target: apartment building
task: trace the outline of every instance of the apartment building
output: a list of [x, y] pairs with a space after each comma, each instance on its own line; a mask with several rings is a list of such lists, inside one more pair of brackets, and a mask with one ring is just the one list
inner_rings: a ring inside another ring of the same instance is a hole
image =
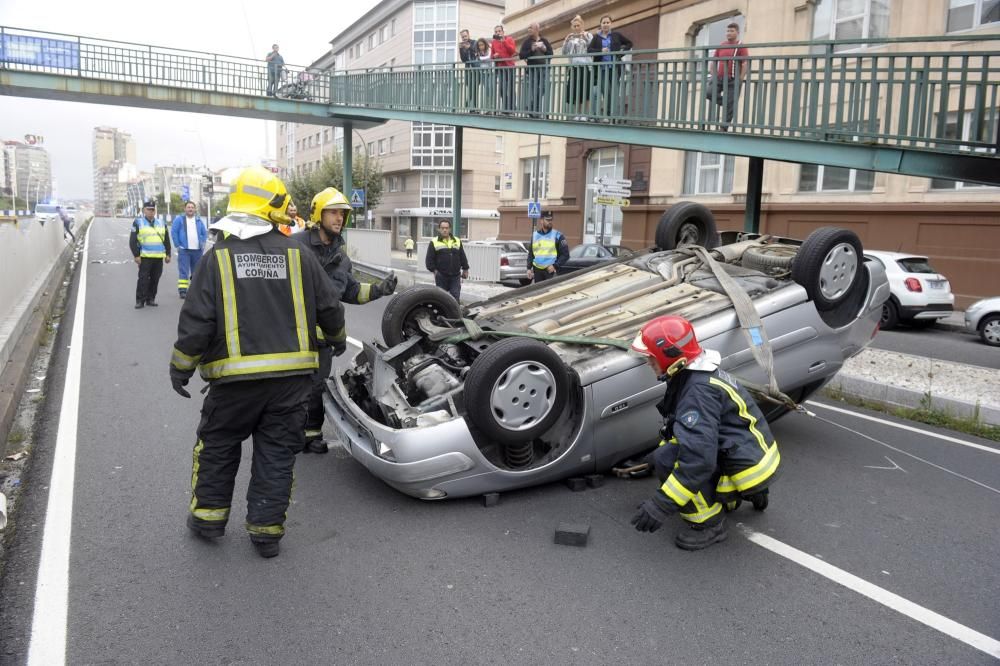
[[136, 159], [136, 146], [131, 134], [112, 127], [94, 127], [92, 141], [92, 153], [95, 215], [113, 215], [118, 202], [124, 199], [126, 183], [137, 176]]
[[[504, 0], [384, 0], [330, 41], [330, 51], [310, 66], [322, 70], [387, 69], [458, 61], [458, 34], [461, 29], [469, 29], [473, 37], [492, 35], [493, 27], [502, 21]], [[424, 238], [434, 235], [435, 219], [451, 216], [455, 205], [453, 175], [456, 145], [454, 127], [415, 122], [391, 121], [371, 129], [354, 131], [354, 161], [379, 160], [384, 176], [382, 200], [371, 213], [374, 227], [393, 231], [393, 245], [400, 248], [407, 237]], [[502, 155], [496, 151], [503, 141], [493, 132], [466, 130], [463, 137], [463, 171], [460, 233], [463, 238], [478, 239], [497, 236], [499, 217], [497, 210]], [[278, 123], [276, 152], [279, 171], [286, 178], [316, 170], [324, 157], [342, 149], [343, 141], [340, 128], [292, 123]]]
[[53, 196], [53, 183], [49, 153], [39, 145], [31, 145], [18, 141], [3, 141], [3, 152], [0, 156], [0, 160], [3, 164], [1, 186], [5, 196], [10, 196], [18, 200], [23, 208], [33, 208], [35, 203], [48, 201]]
[[[974, 184], [768, 160], [765, 165], [761, 227], [764, 232], [803, 237], [814, 227], [832, 223], [856, 230], [868, 247], [931, 255], [935, 267], [950, 277], [961, 308], [979, 295], [1000, 293], [1000, 189]], [[1000, 6], [985, 0], [929, 0], [920, 3], [901, 0], [779, 0], [751, 3], [746, 0], [666, 0], [656, 3], [633, 0], [591, 2], [508, 0], [505, 27], [519, 41], [526, 36], [529, 23], [538, 21], [558, 54], [573, 14], [581, 13], [588, 31], [597, 32], [601, 15], [612, 15], [615, 29], [630, 37], [636, 49], [671, 48], [722, 43], [727, 23], [738, 22], [744, 43], [916, 36], [954, 36], [954, 41], [920, 45], [920, 49], [946, 51], [962, 47], [964, 36], [1000, 32]], [[603, 242], [639, 248], [651, 245], [657, 221], [665, 208], [680, 200], [696, 200], [711, 207], [722, 229], [742, 229], [749, 160], [728, 155], [678, 151], [615, 143], [613, 125], [605, 143], [544, 137], [540, 162], [541, 199], [556, 215], [556, 225], [574, 243], [599, 239], [601, 207], [594, 205], [593, 179], [602, 175], [633, 180], [633, 195], [628, 209], [609, 208]], [[532, 227], [525, 211], [534, 180], [535, 138], [527, 135], [506, 134], [503, 156], [505, 185], [501, 191], [501, 238], [527, 238]], [[956, 135], [958, 113], [970, 114], [953, 104], [945, 120], [947, 134]], [[996, 136], [998, 128], [973, 128], [966, 121], [961, 130]], [[907, 51], [906, 44], [872, 47], [875, 52]]]

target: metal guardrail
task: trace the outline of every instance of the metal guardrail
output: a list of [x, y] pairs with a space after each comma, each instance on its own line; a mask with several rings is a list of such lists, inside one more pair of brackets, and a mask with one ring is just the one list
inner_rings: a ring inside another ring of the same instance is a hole
[[[321, 102], [346, 111], [378, 109], [455, 114], [475, 113], [533, 117], [562, 122], [602, 122], [680, 130], [714, 131], [859, 144], [921, 148], [953, 153], [970, 150], [996, 156], [1000, 141], [1000, 35], [963, 36], [959, 40], [952, 36], [864, 40], [745, 44], [749, 57], [716, 58], [716, 46], [647, 50], [611, 55], [612, 62], [571, 63], [566, 56], [554, 56], [535, 66], [467, 68], [457, 63], [311, 73], [305, 67], [285, 66], [294, 82], [303, 71], [313, 78], [299, 86], [303, 101]], [[0, 69], [58, 74], [93, 79], [254, 96], [265, 96], [268, 85], [268, 64], [258, 60], [0, 26]], [[745, 67], [747, 76], [719, 85], [716, 74]]]

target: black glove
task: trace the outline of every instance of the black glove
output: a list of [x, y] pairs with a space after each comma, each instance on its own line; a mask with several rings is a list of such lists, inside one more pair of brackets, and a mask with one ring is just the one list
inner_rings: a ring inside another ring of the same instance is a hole
[[640, 532], [656, 532], [677, 508], [676, 504], [658, 490], [652, 498], [644, 501], [637, 507], [637, 511], [630, 522]]
[[171, 382], [173, 390], [182, 397], [187, 398], [191, 397], [190, 393], [183, 387], [188, 384], [189, 378], [178, 375], [171, 373]]
[[347, 345], [346, 341], [336, 341], [331, 344], [331, 348], [334, 356], [339, 356], [345, 353], [347, 349]]
[[396, 290], [398, 279], [393, 271], [388, 277], [381, 282], [380, 287], [380, 292], [381, 296], [387, 296], [392, 294]]

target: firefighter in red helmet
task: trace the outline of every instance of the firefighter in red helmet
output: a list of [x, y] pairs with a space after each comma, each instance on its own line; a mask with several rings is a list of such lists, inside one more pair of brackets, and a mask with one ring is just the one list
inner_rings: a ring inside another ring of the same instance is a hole
[[640, 504], [631, 522], [639, 532], [654, 532], [676, 511], [685, 520], [675, 539], [676, 546], [688, 550], [700, 550], [727, 538], [725, 507], [734, 508], [741, 498], [750, 500], [758, 510], [766, 509], [768, 488], [781, 466], [777, 444], [761, 411], [747, 391], [729, 374], [719, 368], [720, 354], [713, 350], [701, 349], [691, 323], [679, 316], [665, 315], [652, 320], [643, 327], [632, 344], [632, 352], [645, 356], [661, 381], [667, 382], [666, 393], [657, 407], [665, 420], [660, 445], [649, 458], [661, 485], [652, 497]]

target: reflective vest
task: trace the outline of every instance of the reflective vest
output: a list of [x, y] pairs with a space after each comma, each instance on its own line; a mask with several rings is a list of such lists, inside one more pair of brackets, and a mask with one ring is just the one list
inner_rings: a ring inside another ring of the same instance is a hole
[[137, 229], [137, 240], [140, 247], [140, 257], [147, 258], [166, 258], [166, 251], [164, 241], [166, 233], [165, 225], [159, 219], [155, 219], [151, 224], [145, 217], [140, 217], [135, 222]]
[[532, 234], [532, 242], [533, 266], [540, 269], [544, 269], [555, 264], [557, 258], [558, 244], [560, 237], [559, 232], [553, 229], [543, 235], [536, 230]]

